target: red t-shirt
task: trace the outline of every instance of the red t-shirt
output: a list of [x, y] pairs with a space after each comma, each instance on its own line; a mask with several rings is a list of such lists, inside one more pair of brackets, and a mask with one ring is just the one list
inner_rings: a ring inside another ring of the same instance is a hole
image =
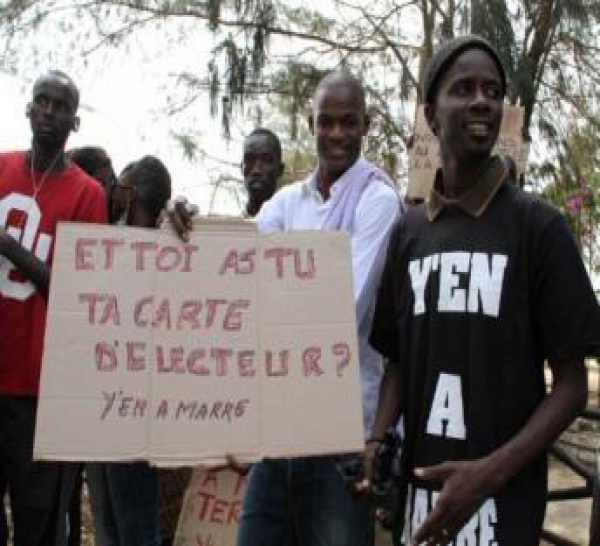
[[[106, 209], [105, 196], [100, 184], [76, 166], [71, 166], [57, 174], [47, 177], [34, 199], [32, 177], [24, 152], [0, 154], [0, 225], [51, 269], [57, 222], [66, 221], [106, 223]], [[35, 290], [34, 286], [17, 271], [9, 260], [0, 255], [0, 394], [37, 396], [38, 391], [47, 307], [45, 299]], [[42, 173], [36, 172], [36, 184], [41, 183]]]

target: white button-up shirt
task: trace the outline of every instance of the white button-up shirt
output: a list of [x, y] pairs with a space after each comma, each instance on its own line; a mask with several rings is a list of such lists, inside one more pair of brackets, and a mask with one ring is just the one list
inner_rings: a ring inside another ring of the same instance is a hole
[[[379, 386], [383, 372], [382, 357], [368, 344], [376, 295], [386, 255], [388, 242], [391, 229], [403, 209], [399, 195], [390, 185], [383, 181], [375, 179], [364, 189], [356, 208], [351, 243], [352, 262], [357, 321], [360, 369], [363, 403], [363, 423], [366, 437], [370, 434], [377, 407]], [[331, 201], [324, 202], [318, 189], [316, 173], [312, 173], [306, 180], [284, 187], [263, 205], [256, 219], [259, 230], [263, 232], [306, 230], [320, 230]], [[341, 180], [331, 186], [331, 194], [340, 190]]]

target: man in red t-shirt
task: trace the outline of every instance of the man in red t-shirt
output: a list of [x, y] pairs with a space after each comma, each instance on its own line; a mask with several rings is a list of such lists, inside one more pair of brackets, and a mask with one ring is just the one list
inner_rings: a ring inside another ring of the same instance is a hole
[[61, 221], [92, 222], [104, 223], [107, 219], [104, 193], [98, 183], [69, 161], [64, 150], [69, 133], [79, 127], [79, 119], [76, 115], [79, 101], [78, 89], [66, 74], [52, 70], [34, 83], [32, 100], [25, 110], [32, 129], [31, 151], [0, 154], [0, 476], [5, 476], [5, 482], [0, 480], [0, 499], [4, 498], [6, 484], [10, 496], [13, 524], [13, 543], [22, 546], [42, 546], [55, 544], [60, 476], [60, 465], [52, 463], [33, 463], [32, 458], [35, 418], [52, 258], [57, 224]]

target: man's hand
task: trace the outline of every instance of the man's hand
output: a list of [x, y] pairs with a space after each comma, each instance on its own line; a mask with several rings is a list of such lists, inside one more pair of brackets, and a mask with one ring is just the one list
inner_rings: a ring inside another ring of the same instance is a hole
[[376, 457], [377, 451], [380, 445], [380, 442], [371, 441], [366, 443], [364, 452], [363, 453], [363, 468], [364, 476], [362, 480], [353, 483], [349, 485], [350, 493], [353, 497], [362, 499], [371, 495], [371, 490], [374, 468], [374, 464], [376, 464]]
[[208, 464], [205, 463], [202, 465], [204, 468], [213, 472], [219, 472], [225, 470], [229, 470], [233, 471], [242, 476], [246, 476], [249, 472], [251, 468], [252, 464], [250, 463], [240, 461], [235, 457], [231, 455], [225, 455], [225, 462], [221, 461]]
[[376, 471], [375, 465], [377, 464], [377, 454], [382, 442], [378, 440], [371, 440], [366, 442], [362, 457], [362, 467], [360, 470], [362, 476], [358, 476], [356, 480], [353, 480], [348, 483], [348, 488], [350, 493], [354, 498], [363, 499], [370, 497], [372, 493], [372, 487], [374, 475]]
[[182, 241], [189, 242], [189, 234], [192, 229], [192, 218], [197, 215], [199, 211], [198, 206], [189, 202], [185, 197], [180, 196], [173, 199], [169, 200], [159, 217], [158, 223], [160, 227], [165, 220], [168, 220], [171, 226]]
[[251, 468], [251, 464], [249, 463], [240, 462], [238, 459], [231, 455], [227, 455], [227, 459], [228, 467], [240, 475], [245, 476], [248, 474]]
[[11, 254], [11, 250], [14, 246], [14, 245], [18, 244], [16, 240], [10, 235], [8, 233], [3, 227], [0, 227], [0, 255], [8, 258]]
[[443, 484], [438, 498], [433, 509], [412, 538], [412, 546], [417, 546], [424, 543], [428, 545], [445, 545], [451, 543], [462, 528], [485, 500], [491, 496], [500, 487], [498, 472], [494, 472], [488, 458], [483, 458], [472, 461], [459, 461], [447, 462], [434, 466], [415, 469], [415, 475], [422, 480], [430, 482]]
[[2, 227], [0, 227], [0, 258], [8, 259], [14, 268], [33, 284], [36, 290], [46, 299], [49, 288], [50, 276], [49, 271], [45, 263], [38, 258], [30, 251], [26, 249]]

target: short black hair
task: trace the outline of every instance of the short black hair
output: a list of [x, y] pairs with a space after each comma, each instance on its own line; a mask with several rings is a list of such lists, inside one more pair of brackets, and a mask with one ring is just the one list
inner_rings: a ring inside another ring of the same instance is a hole
[[49, 80], [58, 80], [69, 89], [74, 105], [74, 111], [78, 109], [80, 98], [80, 93], [78, 88], [71, 77], [63, 71], [57, 70], [50, 70], [38, 77], [33, 86], [33, 93], [35, 96], [36, 89], [42, 82]]
[[348, 71], [344, 70], [340, 70], [338, 71], [332, 71], [326, 74], [319, 82], [314, 93], [314, 100], [316, 100], [317, 95], [329, 86], [335, 86], [344, 85], [353, 88], [358, 94], [359, 100], [365, 114], [367, 110], [366, 101], [366, 95], [364, 87], [361, 80]]
[[506, 75], [505, 70], [498, 53], [492, 45], [486, 40], [480, 36], [476, 35], [464, 35], [444, 42], [436, 51], [429, 61], [425, 69], [422, 88], [423, 98], [426, 103], [433, 103], [436, 97], [440, 80], [442, 76], [450, 67], [459, 55], [468, 50], [475, 49], [479, 49], [488, 53], [496, 65], [498, 69], [502, 82], [502, 91], [504, 96], [506, 93]]
[[129, 182], [137, 189], [137, 198], [141, 204], [156, 222], [165, 205], [171, 196], [171, 177], [166, 167], [156, 156], [143, 156], [140, 160], [128, 164], [122, 172], [121, 177], [127, 174]]
[[69, 159], [80, 167], [83, 171], [92, 176], [99, 170], [111, 164], [110, 159], [107, 153], [103, 148], [94, 146], [87, 146], [85, 147], [75, 148], [66, 153]]
[[280, 140], [278, 136], [272, 131], [266, 128], [258, 127], [253, 130], [245, 139], [245, 143], [254, 136], [262, 136], [266, 138], [274, 149], [279, 160], [283, 159], [282, 158], [282, 148]]

